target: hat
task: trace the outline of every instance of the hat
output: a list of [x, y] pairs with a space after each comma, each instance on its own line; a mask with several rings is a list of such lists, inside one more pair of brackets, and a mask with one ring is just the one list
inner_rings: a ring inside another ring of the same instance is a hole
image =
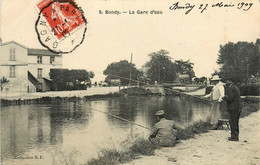
[[218, 75], [214, 75], [212, 79], [210, 80], [212, 81], [217, 80], [221, 80]]
[[164, 110], [160, 110], [156, 112], [155, 115], [160, 116], [165, 114]]

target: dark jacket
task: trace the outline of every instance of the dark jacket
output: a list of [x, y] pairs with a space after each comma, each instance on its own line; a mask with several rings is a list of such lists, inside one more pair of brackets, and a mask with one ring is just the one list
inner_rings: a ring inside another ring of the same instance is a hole
[[150, 138], [158, 138], [159, 140], [159, 145], [162, 146], [173, 146], [175, 143], [176, 142], [177, 130], [175, 129], [176, 127], [174, 123], [174, 122], [175, 121], [167, 120], [164, 118], [162, 118], [159, 122], [155, 124], [154, 129], [151, 135], [150, 134]]
[[227, 86], [225, 95], [224, 99], [227, 103], [227, 108], [229, 112], [237, 112], [241, 111], [240, 98], [240, 92], [237, 86], [233, 84], [232, 84], [228, 86]]

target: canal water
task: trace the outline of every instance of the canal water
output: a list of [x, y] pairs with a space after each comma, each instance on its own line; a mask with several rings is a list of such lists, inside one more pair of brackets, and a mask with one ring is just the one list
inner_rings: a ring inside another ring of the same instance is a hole
[[1, 159], [3, 164], [64, 164], [65, 161], [74, 161], [81, 164], [85, 163], [90, 159], [97, 156], [99, 151], [105, 148], [112, 148], [125, 149], [135, 138], [147, 138], [151, 132], [147, 129], [140, 127], [106, 114], [104, 113], [109, 113], [134, 122], [143, 126], [150, 128], [157, 122], [154, 115], [157, 110], [164, 109], [168, 119], [174, 120], [181, 124], [188, 124], [200, 120], [204, 120], [208, 119], [210, 112], [209, 105], [201, 103], [190, 101], [186, 99], [175, 96], [160, 96], [156, 97], [139, 97], [117, 98], [87, 101], [82, 100], [76, 101], [46, 104], [38, 104], [14, 106], [9, 106], [1, 107]]

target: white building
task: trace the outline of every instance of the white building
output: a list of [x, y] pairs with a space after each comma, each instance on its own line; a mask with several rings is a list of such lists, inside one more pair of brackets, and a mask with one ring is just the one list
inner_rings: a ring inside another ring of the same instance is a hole
[[30, 74], [37, 79], [38, 83], [38, 91], [47, 91], [52, 90], [53, 86], [51, 81], [49, 73], [50, 73], [50, 69], [57, 68], [61, 68], [62, 66], [62, 58], [61, 54], [59, 54], [53, 53], [47, 50], [41, 49], [28, 49], [28, 55], [27, 57], [29, 77], [30, 75]]
[[40, 91], [49, 91], [52, 87], [52, 83], [50, 79], [49, 74], [51, 68], [62, 68], [62, 55], [53, 53], [45, 49], [31, 49], [24, 46], [14, 41], [3, 43], [0, 42], [1, 46], [0, 47], [1, 57], [0, 62], [1, 60], [1, 93], [4, 95], [15, 95], [25, 93]]

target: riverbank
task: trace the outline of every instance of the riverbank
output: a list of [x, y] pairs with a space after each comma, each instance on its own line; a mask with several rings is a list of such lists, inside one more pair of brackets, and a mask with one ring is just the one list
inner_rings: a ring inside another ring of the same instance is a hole
[[111, 93], [119, 92], [119, 87], [93, 87], [91, 88], [86, 89], [88, 90], [84, 90], [66, 91], [56, 91], [42, 92], [28, 93], [17, 95], [3, 95], [5, 94], [1, 93], [1, 99], [10, 100], [16, 100], [35, 99], [45, 97], [80, 97], [96, 95], [103, 95]]
[[247, 165], [255, 165], [260, 163], [260, 111], [257, 111], [244, 118], [240, 119], [240, 142], [231, 142], [226, 139], [230, 136], [230, 131], [225, 129], [226, 130], [213, 130], [206, 133], [197, 135], [193, 138], [186, 140], [182, 141], [174, 147], [162, 148], [155, 151], [155, 155], [151, 156], [144, 156], [141, 158], [125, 164], [126, 165], [155, 165], [159, 164], [164, 165], [190, 165], [188, 164], [197, 165], [203, 164], [206, 165], [220, 165], [224, 164]]
[[[93, 158], [84, 165], [107, 165], [105, 164], [113, 165], [120, 164], [131, 161], [131, 160], [140, 158], [140, 155], [145, 156], [151, 156], [155, 154], [155, 150], [161, 148], [161, 147], [154, 145], [147, 139], [140, 138], [136, 138], [131, 140], [131, 138], [126, 140], [122, 145], [125, 143], [128, 145], [121, 150], [117, 149], [108, 149], [104, 148], [100, 150], [97, 158]], [[179, 127], [177, 137], [178, 142], [179, 144], [179, 140], [185, 140], [194, 137], [195, 134], [207, 132], [207, 131], [211, 126], [208, 122], [198, 121], [193, 124], [186, 127], [182, 127], [181, 125], [177, 126]]]
[[89, 100], [90, 99], [100, 99], [107, 98], [122, 97], [129, 96], [133, 97], [138, 96], [160, 96], [164, 95], [164, 92], [163, 87], [154, 86], [156, 87], [149, 86], [151, 87], [120, 87], [122, 88], [116, 87], [96, 87], [88, 88], [87, 90], [65, 91], [53, 91], [45, 92], [27, 93], [20, 95], [15, 94], [13, 95], [5, 95], [1, 92], [1, 105], [6, 106], [12, 105], [35, 104], [48, 103], [66, 101], [73, 101], [85, 99]]
[[[223, 130], [208, 131], [210, 127], [209, 123], [200, 121], [195, 123], [194, 124], [179, 130], [177, 138], [180, 140], [175, 147], [161, 148], [157, 148], [151, 145], [148, 140], [142, 140], [142, 143], [137, 143], [138, 149], [139, 152], [133, 152], [133, 147], [130, 147], [129, 150], [123, 151], [111, 150], [103, 149], [98, 158], [94, 158], [86, 164], [93, 165], [100, 165], [108, 163], [111, 164], [121, 164], [128, 161], [133, 161], [125, 165], [141, 165], [146, 164], [153, 165], [161, 164], [165, 165], [170, 164], [225, 164], [231, 161], [231, 164], [251, 164], [250, 161], [254, 164], [260, 160], [260, 141], [258, 141], [260, 133], [260, 122], [259, 99], [254, 97], [244, 97], [242, 100], [242, 110], [240, 124], [240, 128], [241, 132], [240, 137], [240, 142], [234, 145], [226, 139], [230, 136], [230, 132], [225, 125]], [[240, 148], [245, 150], [241, 155], [246, 155], [243, 159], [242, 163], [234, 162], [233, 158], [239, 156]], [[147, 150], [150, 152], [143, 154], [139, 151], [145, 151]], [[234, 151], [235, 150], [235, 154], [229, 154]], [[255, 147], [256, 144], [259, 147]]]
[[37, 103], [35, 104], [44, 103], [58, 102], [65, 101], [73, 101], [81, 99], [93, 99], [98, 98], [96, 99], [105, 98], [120, 97], [124, 95], [120, 94], [119, 93], [119, 87], [94, 87], [92, 88], [88, 88], [87, 90], [67, 91], [53, 91], [47, 92], [27, 93], [22, 95], [18, 95], [8, 96], [1, 95], [1, 106], [17, 105], [28, 104], [32, 104]]

